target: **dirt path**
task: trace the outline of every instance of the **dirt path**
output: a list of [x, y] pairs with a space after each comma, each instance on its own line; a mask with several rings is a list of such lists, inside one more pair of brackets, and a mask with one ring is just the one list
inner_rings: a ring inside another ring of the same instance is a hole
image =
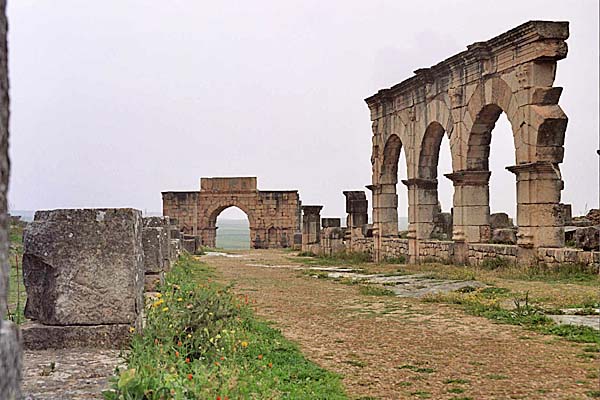
[[[357, 287], [309, 277], [287, 266], [294, 263], [288, 253], [257, 250], [243, 253], [243, 258], [204, 257], [205, 261], [216, 267], [224, 281], [236, 281], [235, 292], [246, 294], [255, 302], [258, 315], [274, 322], [287, 337], [299, 343], [304, 353], [317, 364], [342, 375], [349, 394], [355, 398], [402, 399], [421, 398], [444, 399], [586, 399], [588, 392], [600, 389], [598, 378], [598, 360], [584, 356], [584, 345], [572, 343], [550, 336], [541, 335], [513, 326], [495, 324], [483, 318], [469, 316], [451, 306], [427, 303], [408, 298], [364, 296], [360, 294]], [[272, 265], [268, 269], [257, 264]]]

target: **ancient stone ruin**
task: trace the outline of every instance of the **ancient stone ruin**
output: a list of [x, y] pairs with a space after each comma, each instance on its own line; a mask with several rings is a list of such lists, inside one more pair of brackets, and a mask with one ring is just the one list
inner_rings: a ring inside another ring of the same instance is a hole
[[[144, 257], [142, 242], [142, 219], [140, 211], [131, 209], [74, 209], [36, 212], [34, 220], [24, 231], [23, 271], [27, 297], [25, 316], [33, 321], [22, 326], [25, 348], [36, 349], [87, 346], [120, 346], [128, 339], [130, 328], [140, 329], [143, 309]], [[162, 256], [151, 253], [152, 262], [162, 263]]]
[[8, 27], [6, 15], [6, 0], [0, 0], [0, 399], [14, 400], [20, 398], [21, 358], [21, 348], [18, 328], [12, 322], [4, 320], [7, 311], [8, 289], [10, 266], [8, 258], [9, 254], [7, 200], [7, 193], [10, 171], [8, 153], [9, 127], [9, 95], [8, 91], [9, 85], [8, 74], [7, 31]]
[[164, 282], [164, 273], [170, 269], [171, 261], [170, 229], [171, 225], [168, 217], [143, 217], [142, 240], [144, 259], [145, 281], [144, 285], [145, 291], [150, 292], [155, 291], [158, 286]]
[[[568, 22], [530, 21], [485, 42], [474, 43], [464, 51], [431, 67], [415, 70], [415, 76], [366, 99], [372, 122], [372, 184], [366, 187], [372, 192], [372, 226], [367, 224], [365, 216], [366, 200], [359, 192], [346, 192], [348, 217], [343, 250], [371, 252], [376, 261], [402, 256], [411, 262], [434, 260], [478, 264], [489, 258], [502, 257], [514, 263], [528, 264], [541, 262], [548, 264], [571, 262], [597, 266], [600, 258], [597, 245], [599, 229], [581, 228], [577, 236], [573, 230], [572, 241], [580, 244], [580, 249], [565, 248], [565, 226], [570, 220], [570, 206], [561, 203], [561, 192], [564, 186], [560, 172], [567, 118], [558, 104], [562, 88], [553, 86], [557, 62], [567, 56]], [[505, 213], [490, 214], [489, 165], [490, 143], [494, 125], [503, 112], [512, 125], [516, 164], [506, 167], [516, 176], [517, 206], [516, 227]], [[319, 216], [316, 209], [304, 207], [303, 249], [328, 255], [334, 235], [316, 228]], [[438, 201], [438, 160], [440, 151], [451, 151], [453, 172], [445, 175], [454, 185], [452, 214], [442, 213]], [[405, 153], [407, 178], [401, 182], [408, 188], [408, 232], [398, 232], [398, 165], [401, 151]], [[450, 149], [440, 149], [444, 134], [449, 138]], [[352, 206], [358, 197], [360, 206]]]
[[231, 177], [229, 178], [201, 178], [200, 191], [184, 192], [162, 191], [163, 209], [163, 215], [176, 218], [182, 231], [186, 234], [200, 236], [202, 245], [210, 247], [216, 247], [216, 219], [223, 210], [232, 206], [240, 208], [248, 217], [250, 228], [251, 248], [283, 248], [292, 246], [295, 233], [300, 232], [300, 202], [298, 191], [294, 190], [284, 191], [267, 191], [257, 190], [257, 177]]

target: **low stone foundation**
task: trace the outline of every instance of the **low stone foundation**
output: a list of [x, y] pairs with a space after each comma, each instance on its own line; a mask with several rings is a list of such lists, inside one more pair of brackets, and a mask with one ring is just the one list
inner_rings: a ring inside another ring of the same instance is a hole
[[[519, 261], [519, 246], [515, 245], [478, 243], [466, 244], [450, 241], [422, 240], [416, 241], [418, 252], [416, 262], [464, 263], [474, 266], [481, 266], [486, 259], [494, 259], [501, 258], [511, 264], [516, 265], [524, 261]], [[534, 262], [550, 266], [562, 264], [578, 264], [589, 267], [596, 272], [600, 267], [600, 252], [569, 248], [540, 248], [533, 252]], [[381, 245], [383, 259], [397, 259], [403, 257], [409, 262], [409, 240], [395, 237], [383, 237]], [[355, 238], [350, 241], [344, 241], [343, 251], [367, 253], [373, 256], [374, 240], [371, 236], [362, 238]], [[462, 262], [456, 260], [461, 246], [465, 246], [466, 253]], [[313, 252], [318, 253], [322, 251], [317, 244]]]
[[130, 339], [132, 333], [130, 330], [131, 326], [126, 324], [81, 325], [62, 326], [52, 325], [47, 325], [32, 322], [21, 325], [21, 330], [23, 338], [23, 345], [25, 349], [32, 350], [60, 349], [67, 348], [89, 347], [117, 349], [124, 348]]
[[482, 264], [487, 259], [492, 259], [501, 258], [506, 260], [511, 264], [517, 264], [518, 260], [518, 246], [514, 245], [494, 244], [468, 244], [467, 258], [467, 262], [469, 265], [478, 266]]
[[450, 262], [453, 260], [452, 256], [454, 252], [454, 242], [448, 241], [418, 241], [418, 258], [419, 262], [439, 262], [443, 263]]
[[381, 248], [382, 250], [382, 256], [384, 260], [388, 259], [400, 259], [403, 257], [408, 261], [409, 248], [408, 239], [397, 238], [393, 237], [389, 237], [385, 238], [382, 238]]

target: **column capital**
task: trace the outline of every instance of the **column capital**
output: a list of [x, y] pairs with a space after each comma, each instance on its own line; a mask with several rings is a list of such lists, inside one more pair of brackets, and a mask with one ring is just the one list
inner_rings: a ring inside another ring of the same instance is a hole
[[537, 162], [521, 164], [506, 167], [507, 170], [517, 175], [524, 173], [553, 173], [557, 175], [558, 179], [560, 179], [560, 171], [557, 165], [553, 163], [549, 162], [541, 161], [542, 162]]
[[466, 170], [462, 171], [459, 171], [443, 175], [450, 180], [454, 183], [454, 186], [480, 186], [487, 185], [489, 181], [491, 173], [490, 171], [480, 170]]
[[321, 210], [324, 207], [320, 205], [303, 205], [301, 207], [304, 215], [319, 215]]
[[408, 179], [400, 181], [409, 188], [426, 189], [437, 189], [438, 185], [437, 179], [411, 178], [413, 179]]

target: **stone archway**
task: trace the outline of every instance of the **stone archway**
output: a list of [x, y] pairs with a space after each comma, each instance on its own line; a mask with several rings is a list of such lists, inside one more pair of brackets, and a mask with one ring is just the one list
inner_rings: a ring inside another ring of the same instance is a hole
[[234, 206], [242, 210], [249, 218], [251, 248], [276, 248], [292, 246], [294, 234], [300, 232], [300, 202], [298, 191], [258, 191], [257, 186], [257, 181], [256, 177], [236, 178], [201, 178], [201, 190], [197, 192], [162, 192], [163, 204], [163, 215], [176, 218], [182, 231], [188, 234], [200, 236], [204, 246], [215, 247], [216, 243], [216, 218], [224, 209]]
[[[388, 179], [391, 159], [384, 150], [393, 134], [399, 138], [406, 155], [408, 179], [404, 182], [409, 188], [409, 239], [426, 240], [431, 227], [431, 216], [437, 206], [437, 178], [432, 171], [437, 162], [439, 141], [444, 133], [450, 140], [453, 172], [445, 175], [454, 185], [453, 207], [454, 213], [453, 240], [461, 242], [484, 242], [489, 239], [489, 168], [488, 161], [491, 132], [500, 114], [504, 112], [512, 126], [515, 149], [515, 165], [506, 169], [516, 174], [518, 243], [522, 248], [545, 247], [561, 247], [565, 242], [560, 194], [563, 184], [560, 174], [567, 118], [557, 103], [563, 88], [553, 87], [557, 61], [567, 56], [568, 22], [531, 21], [494, 38], [468, 46], [467, 50], [433, 66], [415, 71], [415, 76], [367, 98], [373, 124], [372, 153], [373, 228], [381, 236], [391, 235], [392, 213], [376, 209], [378, 204], [392, 206]], [[379, 259], [379, 251], [375, 243], [375, 258]]]

